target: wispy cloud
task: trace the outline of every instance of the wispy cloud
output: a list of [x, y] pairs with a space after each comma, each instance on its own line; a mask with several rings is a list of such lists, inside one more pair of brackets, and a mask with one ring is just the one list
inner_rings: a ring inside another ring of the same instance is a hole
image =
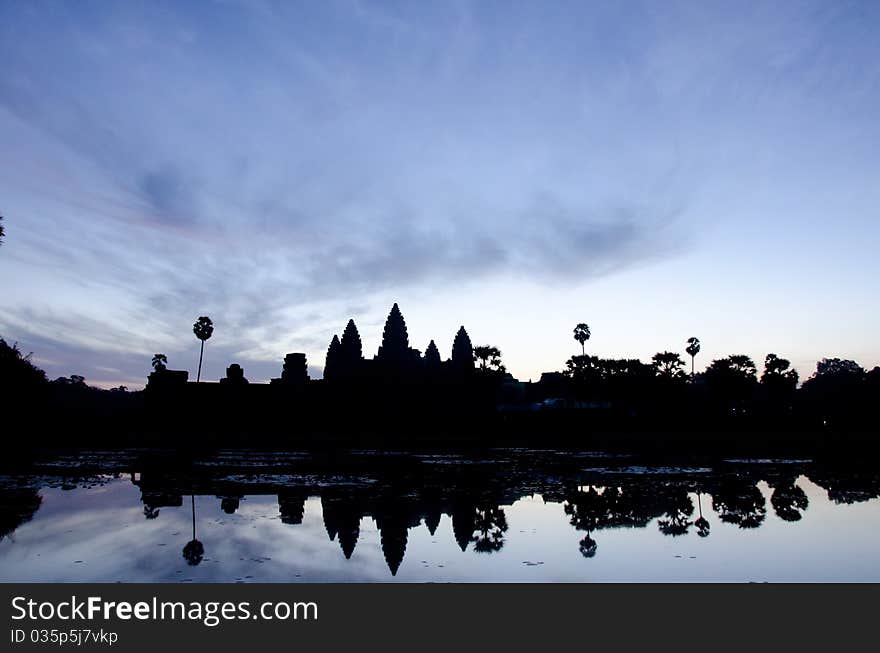
[[[55, 369], [90, 370], [102, 380], [143, 375], [141, 356], [158, 347], [183, 355], [189, 348], [189, 324], [206, 311], [224, 323], [214, 343], [218, 357], [240, 357], [267, 378], [286, 350], [303, 349], [319, 364], [326, 341], [354, 303], [373, 311], [373, 297], [412, 288], [524, 279], [552, 286], [587, 281], [677, 256], [695, 246], [694, 224], [709, 225], [718, 217], [694, 213], [719, 174], [746, 174], [758, 144], [784, 143], [789, 115], [804, 126], [845, 108], [854, 116], [879, 93], [877, 70], [856, 74], [835, 57], [869, 62], [873, 47], [849, 39], [863, 34], [870, 7], [764, 8], [758, 14], [687, 4], [659, 11], [650, 3], [638, 10], [561, 3], [548, 8], [461, 2], [432, 7], [362, 1], [304, 5], [228, 2], [182, 5], [170, 12], [149, 4], [83, 4], [73, 11], [5, 5], [0, 14], [0, 135], [20, 149], [20, 164], [0, 171], [9, 238], [0, 255], [2, 271], [20, 275], [20, 288], [1, 300], [0, 334], [31, 340]], [[815, 93], [830, 86], [837, 94], [837, 105]]]

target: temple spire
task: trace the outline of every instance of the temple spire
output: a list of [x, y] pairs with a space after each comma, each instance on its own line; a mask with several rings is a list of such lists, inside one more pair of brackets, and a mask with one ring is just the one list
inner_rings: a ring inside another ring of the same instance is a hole
[[462, 371], [471, 371], [474, 369], [473, 350], [471, 341], [464, 327], [465, 326], [461, 326], [455, 337], [452, 349], [451, 363], [454, 369]]
[[351, 365], [362, 358], [362, 345], [359, 333], [353, 319], [350, 319], [344, 331], [340, 344], [341, 357], [346, 365]]
[[409, 350], [409, 344], [407, 328], [403, 317], [397, 303], [394, 303], [387, 317], [383, 333], [382, 344], [379, 350], [379, 358], [395, 361], [400, 361], [406, 358]]
[[325, 361], [324, 373], [323, 375], [325, 379], [330, 379], [334, 378], [338, 375], [341, 353], [341, 344], [338, 336], [334, 334], [328, 349]]
[[441, 363], [441, 359], [439, 351], [433, 339], [431, 340], [425, 351], [424, 359], [427, 366], [433, 368], [439, 367]]

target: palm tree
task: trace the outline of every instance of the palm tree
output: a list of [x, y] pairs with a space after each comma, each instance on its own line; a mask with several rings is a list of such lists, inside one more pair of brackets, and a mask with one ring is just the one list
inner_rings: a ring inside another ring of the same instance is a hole
[[480, 365], [479, 369], [482, 371], [492, 370], [500, 372], [507, 371], [501, 361], [501, 351], [497, 347], [486, 345], [473, 347], [473, 355], [475, 361], [479, 361]]
[[590, 338], [591, 334], [589, 326], [584, 323], [578, 323], [574, 329], [574, 339], [580, 343], [582, 347], [582, 355], [585, 355], [585, 342]]
[[696, 355], [700, 352], [701, 346], [699, 339], [695, 337], [690, 337], [687, 341], [686, 353], [691, 356], [692, 360], [692, 383], [695, 377], [694, 366], [694, 360]]
[[156, 353], [152, 358], [151, 365], [156, 372], [164, 371], [167, 367], [167, 359], [166, 355], [160, 353]]
[[5, 234], [5, 232], [4, 228], [2, 224], [3, 216], [0, 216], [0, 244], [2, 244], [2, 241]]
[[214, 329], [213, 324], [210, 318], [206, 316], [200, 316], [193, 326], [193, 331], [196, 336], [201, 342], [201, 346], [199, 364], [197, 378], [197, 382], [199, 382], [203, 356], [204, 346], [205, 341], [211, 337]]

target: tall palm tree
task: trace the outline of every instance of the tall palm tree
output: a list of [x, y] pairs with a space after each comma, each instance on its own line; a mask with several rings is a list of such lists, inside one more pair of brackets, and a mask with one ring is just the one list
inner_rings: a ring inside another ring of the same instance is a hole
[[200, 316], [193, 326], [193, 331], [196, 336], [201, 342], [200, 357], [197, 378], [197, 382], [200, 382], [200, 377], [205, 341], [211, 337], [214, 329], [212, 321], [208, 316]]
[[2, 244], [2, 241], [5, 234], [5, 232], [4, 228], [2, 224], [3, 216], [0, 216], [0, 244]]
[[694, 364], [695, 356], [700, 352], [701, 346], [699, 339], [695, 337], [690, 337], [687, 341], [686, 353], [691, 356], [692, 360], [692, 383], [695, 377]]
[[578, 323], [574, 329], [574, 339], [580, 343], [582, 347], [582, 355], [585, 355], [585, 342], [590, 338], [591, 334], [589, 326], [584, 323]]

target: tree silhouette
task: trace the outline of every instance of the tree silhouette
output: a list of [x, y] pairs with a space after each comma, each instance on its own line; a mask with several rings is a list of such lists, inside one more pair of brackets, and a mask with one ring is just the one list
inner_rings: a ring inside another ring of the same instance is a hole
[[731, 355], [728, 358], [732, 370], [747, 377], [755, 378], [756, 372], [756, 366], [752, 359], [746, 355]]
[[869, 415], [873, 410], [874, 402], [871, 397], [865, 395], [867, 374], [865, 370], [854, 361], [836, 358], [825, 358], [817, 363], [816, 372], [805, 381], [801, 389], [807, 411], [820, 416], [825, 424], [850, 423], [859, 415]]
[[798, 378], [797, 370], [790, 369], [791, 365], [789, 360], [779, 357], [773, 353], [769, 353], [765, 359], [765, 368], [761, 378], [762, 384], [775, 379], [785, 380], [796, 386]]
[[701, 344], [698, 338], [694, 337], [690, 337], [687, 341], [686, 353], [692, 358], [692, 368], [691, 379], [693, 383], [695, 376], [695, 356], [701, 351]]
[[705, 378], [708, 386], [715, 396], [725, 402], [744, 402], [749, 399], [754, 391], [757, 382], [755, 365], [751, 358], [745, 355], [733, 355], [726, 358], [714, 360], [707, 368], [705, 372]]
[[210, 318], [206, 316], [200, 316], [193, 326], [193, 331], [196, 336], [201, 342], [200, 351], [200, 356], [197, 377], [197, 382], [200, 382], [200, 376], [202, 364], [205, 341], [211, 337], [213, 333], [214, 327]]
[[[0, 386], [7, 390], [30, 390], [36, 386], [46, 383], [47, 379], [44, 371], [34, 365], [30, 360], [32, 353], [25, 354], [19, 349], [17, 341], [10, 346], [4, 339], [0, 338]], [[9, 387], [5, 388], [8, 383]]]
[[816, 377], [843, 375], [849, 375], [861, 377], [865, 374], [865, 370], [854, 361], [846, 359], [832, 358], [824, 358], [817, 363]]
[[765, 357], [764, 370], [760, 382], [762, 394], [767, 402], [767, 406], [777, 410], [781, 408], [786, 410], [790, 408], [799, 377], [796, 370], [790, 369], [791, 365], [787, 359], [781, 358], [771, 352]]
[[156, 372], [161, 372], [167, 370], [167, 358], [165, 354], [157, 353], [152, 357], [151, 365]]
[[585, 355], [585, 343], [591, 336], [590, 327], [584, 323], [578, 323], [574, 329], [573, 334], [575, 340], [581, 344], [582, 348], [582, 355]]
[[595, 356], [587, 355], [574, 355], [566, 363], [566, 369], [563, 373], [572, 380], [573, 387], [578, 395], [583, 398], [590, 394], [595, 392], [603, 380], [601, 359]]
[[670, 380], [682, 378], [684, 374], [682, 370], [684, 366], [684, 362], [678, 353], [666, 351], [655, 354], [652, 359], [652, 364], [658, 376], [664, 379]]
[[480, 364], [479, 368], [481, 372], [498, 372], [502, 373], [507, 370], [501, 362], [501, 351], [496, 347], [488, 345], [473, 347], [473, 353], [474, 361]]
[[2, 245], [4, 236], [5, 236], [5, 230], [3, 224], [2, 225], [3, 216], [0, 216], [0, 245]]

